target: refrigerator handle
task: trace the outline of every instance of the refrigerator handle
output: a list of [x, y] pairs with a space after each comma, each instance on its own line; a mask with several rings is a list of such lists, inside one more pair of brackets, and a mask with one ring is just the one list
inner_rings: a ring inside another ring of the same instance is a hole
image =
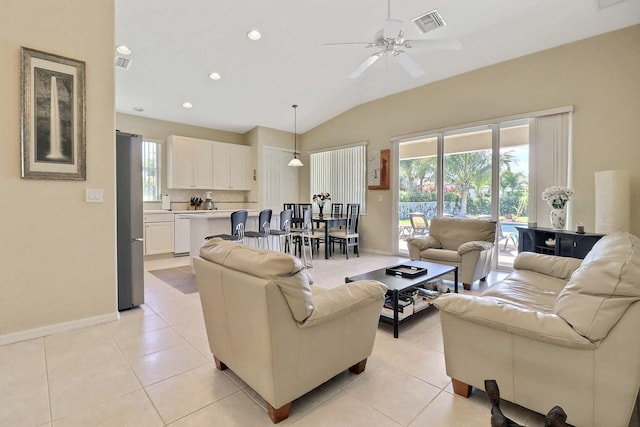
[[145, 240], [142, 238], [132, 238], [131, 241], [133, 242], [135, 241], [142, 242]]

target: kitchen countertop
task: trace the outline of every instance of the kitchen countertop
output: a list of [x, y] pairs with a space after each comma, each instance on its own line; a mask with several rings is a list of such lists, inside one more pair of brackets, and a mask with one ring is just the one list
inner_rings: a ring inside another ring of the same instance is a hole
[[[152, 210], [144, 210], [143, 213], [146, 214], [158, 214], [162, 213], [181, 214], [210, 214], [221, 213], [228, 214], [239, 209], [225, 210], [216, 210], [218, 209], [212, 210], [159, 210], [161, 209], [156, 210], [150, 209]], [[258, 212], [258, 210], [250, 209], [252, 210], [246, 210], [249, 212]]]

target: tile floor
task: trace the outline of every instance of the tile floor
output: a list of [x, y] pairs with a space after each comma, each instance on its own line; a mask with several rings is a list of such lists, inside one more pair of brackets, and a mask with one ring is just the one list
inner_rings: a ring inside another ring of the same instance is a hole
[[[58, 427], [85, 426], [173, 426], [272, 426], [262, 399], [229, 370], [216, 371], [208, 347], [198, 294], [185, 295], [145, 272], [145, 303], [142, 307], [123, 312], [118, 321], [0, 347], [0, 426], [53, 426]], [[309, 427], [320, 426], [488, 426], [490, 422], [490, 406], [484, 393], [475, 389], [471, 397], [466, 399], [454, 395], [445, 370], [438, 311], [431, 309], [401, 327], [399, 339], [394, 339], [390, 325], [380, 324], [374, 349], [363, 375], [353, 375], [347, 371], [292, 403], [291, 417], [279, 424], [283, 426]], [[335, 286], [344, 282], [344, 277], [389, 265], [405, 259], [363, 253], [360, 258], [345, 259], [337, 256], [330, 260], [314, 260], [315, 267], [311, 271], [317, 286]], [[503, 410], [508, 416], [525, 425], [544, 425], [543, 416], [504, 401]], [[148, 261], [145, 266], [146, 270], [186, 265], [187, 257]], [[489, 282], [499, 276], [493, 272]]]

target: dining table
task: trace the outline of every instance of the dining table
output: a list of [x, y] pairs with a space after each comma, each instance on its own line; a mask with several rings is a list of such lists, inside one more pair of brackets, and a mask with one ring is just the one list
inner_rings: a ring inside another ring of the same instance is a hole
[[330, 247], [329, 232], [331, 227], [344, 226], [346, 227], [347, 221], [347, 215], [339, 216], [324, 215], [323, 217], [318, 216], [314, 216], [312, 220], [316, 227], [319, 228], [320, 224], [324, 224], [325, 254], [325, 259], [329, 259], [331, 254], [330, 251]]

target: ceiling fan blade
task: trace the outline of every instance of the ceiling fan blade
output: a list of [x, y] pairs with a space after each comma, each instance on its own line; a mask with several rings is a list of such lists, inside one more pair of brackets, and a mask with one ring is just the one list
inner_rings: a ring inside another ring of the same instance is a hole
[[355, 79], [357, 78], [372, 65], [382, 56], [383, 52], [379, 52], [370, 56], [353, 71], [348, 77], [350, 79]]
[[412, 77], [416, 78], [421, 76], [424, 74], [424, 70], [415, 62], [416, 61], [403, 51], [397, 51], [393, 53], [395, 59]]
[[405, 47], [410, 48], [438, 49], [447, 50], [458, 50], [462, 49], [462, 42], [455, 40], [405, 40], [404, 45]]
[[390, 19], [386, 19], [384, 23], [384, 27], [383, 32], [384, 38], [389, 39], [396, 39], [401, 31], [402, 21], [398, 20]]
[[375, 46], [374, 45], [374, 43], [368, 42], [341, 42], [337, 43], [327, 43], [322, 45], [325, 46], [342, 46], [361, 47], [367, 48]]

